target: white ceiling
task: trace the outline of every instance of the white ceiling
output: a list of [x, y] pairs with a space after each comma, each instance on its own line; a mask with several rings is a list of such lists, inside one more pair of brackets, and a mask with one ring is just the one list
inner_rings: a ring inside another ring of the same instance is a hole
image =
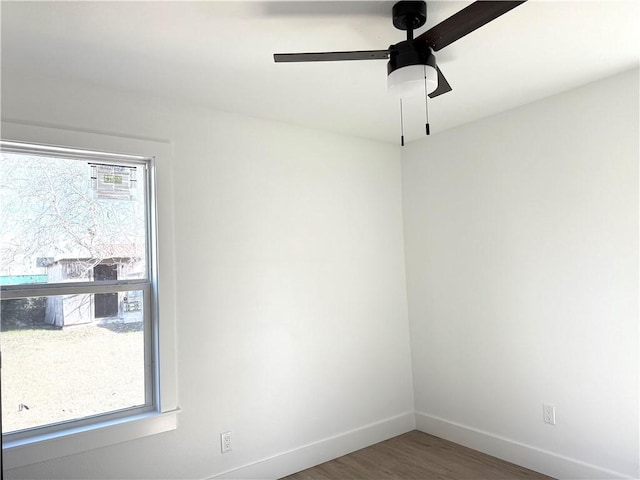
[[[274, 64], [272, 53], [383, 49], [404, 39], [404, 33], [391, 26], [391, 1], [334, 2], [16, 2], [2, 1], [2, 68], [79, 79], [93, 83], [169, 97], [234, 112], [390, 142], [399, 142], [399, 102], [386, 93], [386, 60]], [[431, 132], [436, 132], [530, 102], [638, 66], [640, 51], [640, 1], [529, 1], [436, 54], [438, 63], [454, 90], [429, 102]], [[405, 103], [405, 137], [410, 141], [424, 136], [424, 99], [417, 98]], [[428, 21], [418, 34], [455, 13], [471, 2], [428, 1]], [[603, 92], [603, 103], [611, 92]]]

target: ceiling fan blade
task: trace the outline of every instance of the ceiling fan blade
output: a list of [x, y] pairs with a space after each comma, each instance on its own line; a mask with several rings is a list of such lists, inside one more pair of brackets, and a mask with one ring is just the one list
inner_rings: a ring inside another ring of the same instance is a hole
[[329, 61], [367, 60], [388, 59], [389, 54], [389, 50], [370, 50], [366, 51], [355, 51], [333, 52], [303, 53], [294, 53], [274, 54], [274, 62], [306, 62]]
[[527, 0], [513, 1], [486, 1], [476, 1], [417, 37], [416, 40], [422, 40], [427, 42], [434, 51], [438, 51], [468, 34], [483, 26], [525, 2]]
[[429, 98], [434, 98], [440, 95], [448, 92], [452, 90], [450, 85], [442, 73], [440, 69], [436, 66], [437, 73], [438, 77], [438, 86], [433, 92], [429, 94]]

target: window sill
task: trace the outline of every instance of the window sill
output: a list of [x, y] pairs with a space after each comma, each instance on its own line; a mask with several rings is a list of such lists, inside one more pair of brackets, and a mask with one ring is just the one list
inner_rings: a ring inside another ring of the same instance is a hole
[[12, 469], [39, 462], [83, 452], [177, 429], [177, 419], [180, 409], [176, 409], [167, 412], [143, 414], [67, 430], [53, 434], [30, 437], [26, 439], [3, 443], [4, 456], [3, 463], [6, 470]]

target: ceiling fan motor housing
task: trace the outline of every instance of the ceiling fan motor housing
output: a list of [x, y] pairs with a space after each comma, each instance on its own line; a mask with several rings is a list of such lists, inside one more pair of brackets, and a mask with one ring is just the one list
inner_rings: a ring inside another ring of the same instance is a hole
[[413, 40], [408, 40], [389, 46], [389, 61], [387, 67], [388, 75], [398, 69], [413, 65], [427, 65], [436, 68], [436, 64], [435, 57], [427, 43]]
[[408, 40], [389, 47], [389, 61], [387, 67], [388, 72], [387, 83], [389, 92], [401, 98], [407, 98], [421, 93], [430, 95], [438, 88], [438, 76], [435, 58], [429, 46], [424, 42]]

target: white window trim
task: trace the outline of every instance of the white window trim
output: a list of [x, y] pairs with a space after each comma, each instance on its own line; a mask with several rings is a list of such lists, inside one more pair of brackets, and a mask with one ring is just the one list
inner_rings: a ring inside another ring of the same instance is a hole
[[157, 226], [156, 224], [158, 277], [158, 320], [159, 404], [156, 411], [109, 421], [99, 422], [83, 427], [72, 428], [59, 432], [3, 443], [3, 467], [7, 470], [35, 463], [176, 429], [178, 412], [176, 346], [174, 234], [173, 194], [171, 168], [172, 145], [168, 142], [124, 137], [7, 122], [2, 122], [0, 133], [2, 140], [122, 154], [155, 158], [156, 180], [155, 190]]

